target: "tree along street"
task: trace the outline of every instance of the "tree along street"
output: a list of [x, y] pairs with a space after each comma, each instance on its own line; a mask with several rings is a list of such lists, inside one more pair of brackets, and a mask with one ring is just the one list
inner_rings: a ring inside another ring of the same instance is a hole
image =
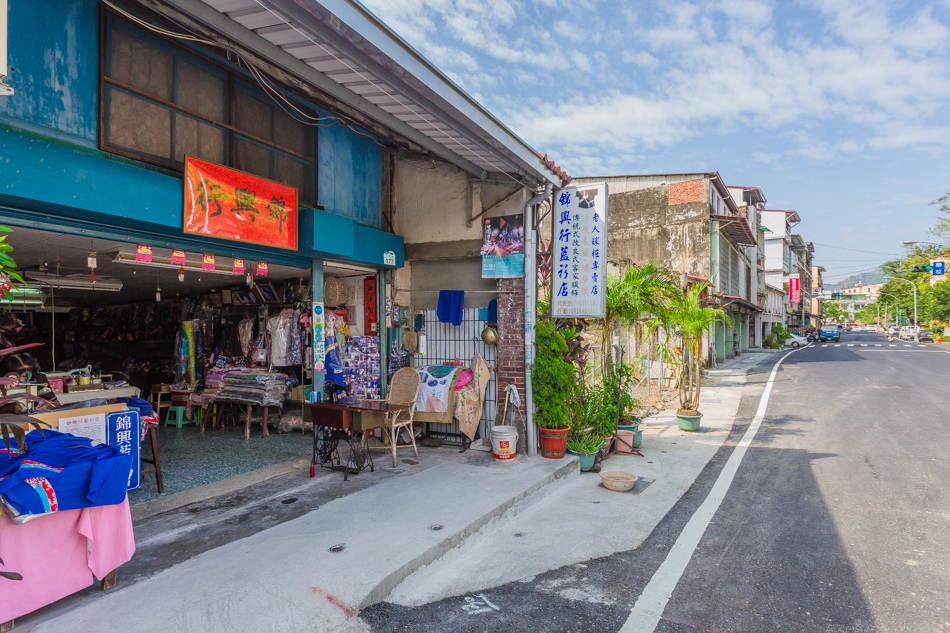
[[[707, 527], [653, 630], [661, 632], [715, 631], [763, 631], [950, 631], [947, 600], [950, 589], [950, 493], [945, 485], [950, 469], [944, 452], [950, 438], [942, 392], [934, 386], [950, 368], [950, 354], [938, 346], [887, 340], [882, 334], [844, 333], [840, 344], [816, 344], [789, 355], [778, 370], [763, 421], [711, 523]], [[638, 549], [568, 567], [468, 596], [452, 598], [412, 609], [382, 603], [359, 615], [375, 631], [565, 631], [621, 631], [641, 594], [709, 492], [754, 416], [776, 357], [772, 356], [751, 370], [733, 432], [695, 484]], [[552, 516], [551, 547], [571, 547], [557, 541], [557, 518]], [[590, 538], [597, 538], [597, 525], [591, 525]]]

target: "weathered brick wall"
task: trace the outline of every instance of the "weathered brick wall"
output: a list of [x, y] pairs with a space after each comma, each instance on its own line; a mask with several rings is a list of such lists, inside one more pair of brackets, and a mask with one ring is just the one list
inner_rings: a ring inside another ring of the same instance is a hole
[[510, 383], [514, 383], [517, 387], [522, 403], [520, 410], [524, 416], [526, 399], [525, 384], [524, 281], [523, 277], [515, 279], [501, 279], [497, 280], [498, 300], [498, 313], [497, 374], [496, 379], [497, 393], [495, 421], [501, 422], [505, 399], [504, 388]]
[[693, 202], [703, 202], [703, 190], [704, 180], [698, 179], [679, 183], [672, 183], [668, 185], [668, 193], [669, 205], [671, 206]]

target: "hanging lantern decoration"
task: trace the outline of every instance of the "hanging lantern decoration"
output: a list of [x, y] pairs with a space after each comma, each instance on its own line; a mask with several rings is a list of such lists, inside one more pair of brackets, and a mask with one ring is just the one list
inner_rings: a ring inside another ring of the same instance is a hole
[[183, 266], [181, 266], [178, 270], [178, 278], [179, 282], [184, 282], [185, 276], [185, 270]]
[[95, 284], [95, 269], [97, 268], [97, 264], [96, 251], [92, 250], [88, 250], [87, 264], [90, 269], [91, 275], [91, 282]]

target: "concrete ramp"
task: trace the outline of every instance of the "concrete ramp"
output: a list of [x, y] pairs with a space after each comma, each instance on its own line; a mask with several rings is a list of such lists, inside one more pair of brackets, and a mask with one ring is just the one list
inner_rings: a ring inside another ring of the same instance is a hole
[[521, 503], [530, 503], [543, 488], [578, 472], [576, 458], [553, 460], [520, 458], [504, 464], [487, 458], [483, 461], [441, 464], [416, 473], [398, 477], [331, 502], [306, 515], [204, 553], [142, 581], [91, 600], [65, 614], [37, 624], [33, 631], [45, 633], [85, 633], [89, 631], [184, 632], [219, 633], [258, 630], [272, 632], [359, 630], [358, 611], [383, 599], [404, 579], [418, 569], [437, 560], [491, 520]]

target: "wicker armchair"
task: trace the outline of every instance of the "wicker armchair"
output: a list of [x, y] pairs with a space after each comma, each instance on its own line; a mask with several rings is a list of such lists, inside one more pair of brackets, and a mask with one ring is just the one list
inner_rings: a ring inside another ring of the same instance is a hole
[[400, 428], [408, 427], [409, 433], [414, 454], [418, 458], [418, 452], [412, 427], [413, 419], [416, 407], [416, 401], [421, 383], [420, 373], [415, 369], [408, 366], [397, 371], [391, 379], [387, 396], [385, 402], [391, 405], [399, 405], [404, 408], [387, 412], [385, 416], [385, 433], [390, 447], [374, 447], [372, 448], [390, 449], [394, 468], [397, 464], [397, 436]]

